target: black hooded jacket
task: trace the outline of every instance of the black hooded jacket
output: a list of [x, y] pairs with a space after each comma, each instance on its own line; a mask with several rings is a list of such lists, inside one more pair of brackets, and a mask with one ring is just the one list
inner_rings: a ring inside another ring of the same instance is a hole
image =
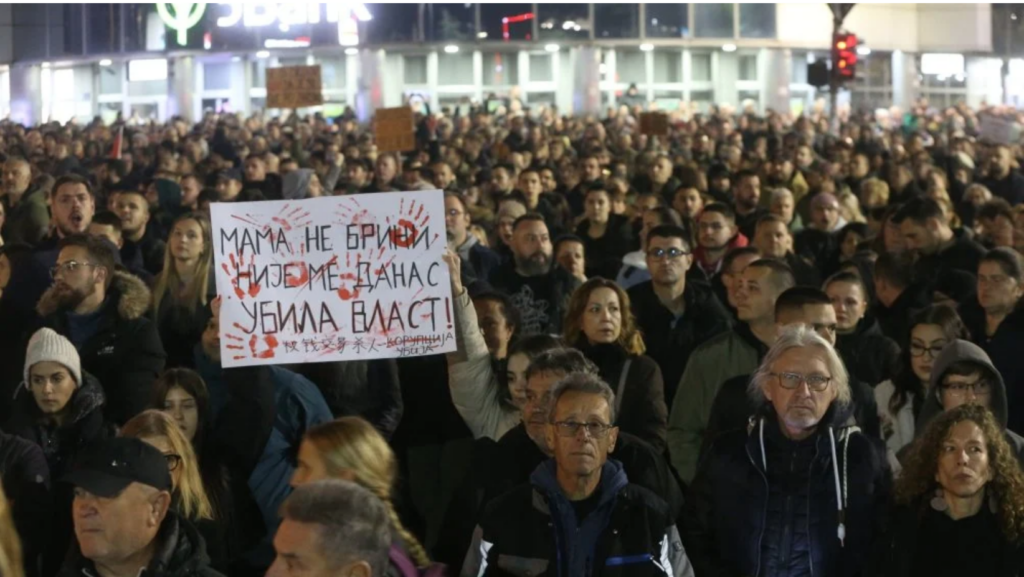
[[[197, 530], [173, 511], [168, 512], [156, 536], [156, 547], [148, 566], [140, 571], [138, 577], [223, 577], [211, 568], [204, 541]], [[58, 577], [81, 577], [85, 575], [97, 575], [94, 564], [83, 556], [76, 542]]]
[[749, 575], [803, 577], [813, 575], [837, 577], [858, 576], [876, 537], [891, 483], [888, 466], [881, 445], [849, 425], [849, 415], [832, 404], [814, 435], [800, 442], [784, 437], [774, 411], [767, 405], [745, 430], [732, 431], [718, 438], [703, 457], [685, 503], [683, 541], [698, 576]]
[[1010, 313], [1000, 324], [993, 335], [987, 336], [985, 313], [977, 304], [961, 306], [961, 315], [975, 343], [985, 351], [1006, 384], [1008, 415], [1007, 428], [1018, 433], [1024, 433], [1024, 355], [1022, 355], [1022, 344], [1024, 344], [1024, 308], [1019, 308]]
[[858, 324], [854, 331], [848, 334], [836, 334], [836, 348], [843, 360], [845, 365], [852, 376], [872, 387], [893, 377], [899, 362], [900, 347], [894, 340], [883, 334], [879, 322], [868, 314]]

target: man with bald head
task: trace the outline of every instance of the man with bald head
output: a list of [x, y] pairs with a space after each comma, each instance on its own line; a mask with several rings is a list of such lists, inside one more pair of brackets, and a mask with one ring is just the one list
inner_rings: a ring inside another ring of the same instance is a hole
[[50, 220], [47, 208], [45, 191], [32, 188], [32, 178], [30, 165], [26, 160], [19, 158], [10, 158], [2, 166], [0, 185], [0, 201], [7, 216], [0, 234], [6, 243], [26, 243], [34, 246], [45, 236], [49, 228]]

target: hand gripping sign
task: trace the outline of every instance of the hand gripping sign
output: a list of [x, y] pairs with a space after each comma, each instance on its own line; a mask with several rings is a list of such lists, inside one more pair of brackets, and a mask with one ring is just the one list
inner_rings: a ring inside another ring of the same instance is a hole
[[226, 367], [338, 361], [427, 355], [455, 351], [449, 271], [441, 258], [446, 246], [443, 194], [440, 190], [315, 198], [296, 201], [266, 201], [246, 203], [216, 203], [211, 206], [217, 290], [222, 299], [220, 327], [222, 365]]

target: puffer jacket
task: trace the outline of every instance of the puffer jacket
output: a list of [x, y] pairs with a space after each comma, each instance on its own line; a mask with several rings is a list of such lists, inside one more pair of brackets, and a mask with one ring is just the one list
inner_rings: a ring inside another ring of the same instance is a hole
[[752, 420], [747, 429], [727, 433], [718, 438], [703, 458], [686, 501], [684, 541], [698, 575], [705, 577], [744, 575], [759, 577], [857, 576], [877, 534], [891, 483], [889, 469], [879, 442], [868, 438], [850, 425], [848, 412], [834, 404], [827, 412], [815, 434], [800, 443], [784, 437], [773, 409], [768, 404]]
[[630, 484], [622, 467], [617, 461], [609, 460], [603, 466], [595, 508], [584, 519], [577, 519], [573, 505], [563, 493], [556, 480], [554, 459], [541, 464], [530, 477], [530, 483], [516, 488], [489, 505], [481, 520], [462, 571], [462, 576], [510, 576], [529, 575], [541, 577], [643, 576], [690, 577], [694, 574], [673, 521], [664, 502], [646, 489]]
[[[102, 317], [95, 333], [78, 347], [82, 368], [95, 375], [102, 385], [107, 402], [104, 408], [107, 419], [119, 425], [148, 408], [152, 392], [152, 385], [164, 367], [166, 357], [157, 328], [145, 315], [150, 308], [150, 292], [143, 282], [133, 275], [117, 271], [114, 276], [101, 310]], [[70, 338], [67, 311], [61, 310], [52, 286], [40, 299], [36, 308], [45, 326], [53, 329], [60, 334]]]
[[[211, 568], [205, 545], [198, 531], [186, 521], [172, 511], [168, 511], [156, 537], [156, 547], [149, 565], [139, 572], [138, 577], [222, 577], [221, 574]], [[77, 577], [98, 575], [93, 562], [83, 556], [76, 542], [58, 577]]]

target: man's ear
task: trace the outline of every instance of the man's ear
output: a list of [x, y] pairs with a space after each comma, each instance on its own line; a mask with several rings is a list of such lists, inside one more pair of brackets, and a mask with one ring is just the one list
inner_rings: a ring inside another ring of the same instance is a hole
[[359, 561], [347, 567], [343, 574], [347, 577], [372, 577], [372, 571], [370, 565], [364, 561]]
[[167, 491], [158, 491], [150, 500], [151, 509], [152, 515], [152, 519], [157, 527], [162, 523], [168, 512], [171, 502], [171, 494]]

